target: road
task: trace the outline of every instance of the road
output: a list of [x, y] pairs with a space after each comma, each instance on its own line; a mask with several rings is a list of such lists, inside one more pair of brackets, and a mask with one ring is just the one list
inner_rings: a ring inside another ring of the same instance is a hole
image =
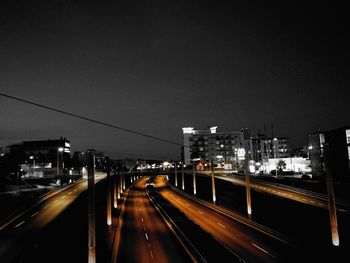
[[122, 228], [119, 240], [115, 241], [120, 243], [117, 258], [118, 262], [190, 262], [190, 258], [172, 233], [151, 203], [145, 192], [145, 184], [148, 178], [144, 177], [135, 182], [131, 187], [128, 193], [125, 205], [124, 211]]
[[155, 187], [159, 189], [162, 196], [170, 202], [204, 230], [212, 235], [216, 239], [231, 249], [248, 262], [286, 262], [285, 253], [288, 248], [285, 244], [281, 244], [270, 237], [264, 236], [256, 231], [229, 218], [209, 208], [191, 200], [173, 191], [168, 186], [164, 176], [158, 176], [155, 180]]
[[[0, 262], [15, 262], [19, 261], [19, 257], [24, 257], [24, 250], [27, 249], [28, 244], [32, 238], [49, 224], [52, 222], [78, 198], [83, 192], [87, 190], [87, 181], [83, 179], [72, 184], [60, 189], [51, 192], [44, 196], [24, 212], [19, 213], [7, 222], [0, 226]], [[95, 183], [97, 183], [105, 178], [107, 176], [102, 173], [96, 173], [95, 178]]]
[[[289, 186], [279, 184], [271, 182], [264, 182], [260, 180], [250, 177], [251, 182], [250, 186], [252, 190], [278, 196], [298, 202], [317, 207], [325, 209], [328, 209], [328, 200], [326, 195], [321, 194]], [[245, 186], [245, 177], [237, 175], [233, 176], [231, 175], [215, 174], [216, 179], [224, 180], [240, 186]], [[337, 200], [337, 209], [342, 212], [348, 212], [349, 205], [346, 201], [342, 200]], [[210, 176], [210, 172], [201, 171], [198, 175], [206, 176]]]

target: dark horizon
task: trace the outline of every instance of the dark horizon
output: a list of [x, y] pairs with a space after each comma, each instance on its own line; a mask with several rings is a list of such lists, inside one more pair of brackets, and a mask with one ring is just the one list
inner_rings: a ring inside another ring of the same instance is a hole
[[[251, 129], [253, 135], [264, 131], [264, 123], [270, 134], [273, 122], [275, 136], [289, 138], [291, 147], [301, 147], [307, 144], [308, 134], [320, 130], [327, 130], [349, 125], [350, 110], [347, 104], [350, 96], [349, 81], [349, 25], [345, 5], [322, 3], [271, 2], [258, 4], [199, 1], [125, 1], [89, 3], [77, 1], [16, 1], [1, 2], [0, 32], [3, 37], [0, 43], [1, 69], [0, 92], [129, 129], [181, 143], [181, 128], [189, 126], [200, 129], [218, 125], [218, 131], [236, 131], [246, 127]], [[125, 154], [175, 159], [180, 157], [180, 149], [176, 146], [159, 142], [114, 130], [0, 97], [1, 111], [0, 148], [23, 140], [54, 139], [64, 137], [72, 141], [72, 151], [92, 148], [105, 152], [113, 157]]]

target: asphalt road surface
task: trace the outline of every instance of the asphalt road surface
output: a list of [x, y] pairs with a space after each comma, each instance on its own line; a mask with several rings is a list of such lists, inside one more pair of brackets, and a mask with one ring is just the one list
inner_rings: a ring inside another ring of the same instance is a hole
[[181, 262], [191, 262], [190, 258], [165, 223], [151, 203], [145, 192], [145, 187], [148, 177], [137, 180], [129, 191], [126, 202], [120, 239], [120, 243], [117, 258], [117, 262], [172, 262], [176, 263]]

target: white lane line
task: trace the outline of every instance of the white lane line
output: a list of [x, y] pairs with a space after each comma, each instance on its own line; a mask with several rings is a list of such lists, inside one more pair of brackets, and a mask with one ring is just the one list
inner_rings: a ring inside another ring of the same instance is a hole
[[226, 228], [224, 225], [218, 222], [217, 223], [218, 225], [224, 228]]
[[68, 195], [72, 194], [72, 191], [68, 193]]
[[52, 202], [55, 203], [59, 200], [57, 198], [55, 201]]
[[186, 202], [184, 203], [188, 206], [191, 206]]
[[317, 203], [319, 204], [318, 205], [323, 206], [325, 205], [321, 203]]
[[78, 190], [79, 189], [75, 189], [74, 192]]
[[141, 209], [138, 210], [141, 211]]
[[60, 198], [62, 199], [66, 197], [67, 196], [65, 195]]
[[49, 204], [45, 206], [44, 209], [48, 208], [50, 205]]
[[198, 214], [199, 213], [203, 215], [204, 213], [198, 210]]
[[148, 240], [148, 236], [146, 232], [145, 234], [146, 240]]
[[271, 257], [275, 257], [267, 251], [257, 245], [253, 243], [251, 243], [252, 245], [265, 253], [271, 256]]
[[150, 248], [150, 253], [152, 258], [153, 258], [153, 254], [151, 249]]
[[39, 211], [35, 213], [30, 216], [33, 217], [38, 214], [39, 214]]
[[137, 204], [139, 207], [139, 202]]
[[144, 220], [145, 219], [141, 218], [141, 221], [144, 222]]
[[21, 222], [14, 227], [16, 228], [20, 226], [20, 225], [24, 224], [25, 221], [23, 221]]

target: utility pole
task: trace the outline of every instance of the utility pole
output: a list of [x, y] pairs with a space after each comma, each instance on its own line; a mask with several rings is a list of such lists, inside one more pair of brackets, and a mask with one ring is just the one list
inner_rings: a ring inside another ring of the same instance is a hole
[[107, 225], [111, 225], [112, 224], [111, 207], [111, 177], [110, 172], [111, 174], [110, 163], [110, 162], [107, 158], [107, 205], [106, 209], [107, 215]]
[[340, 244], [338, 229], [337, 220], [336, 206], [333, 181], [332, 172], [330, 168], [330, 161], [329, 146], [328, 142], [323, 144], [324, 150], [324, 157], [325, 173], [328, 198], [328, 204], [330, 221], [332, 240], [332, 244], [335, 246], [339, 246]]
[[211, 171], [212, 187], [212, 199], [215, 204], [216, 202], [216, 191], [215, 184], [214, 169], [214, 164], [212, 159], [210, 159], [210, 167]]
[[250, 182], [249, 165], [249, 158], [247, 153], [245, 156], [245, 170], [246, 188], [247, 206], [247, 210], [249, 218], [251, 218], [252, 211], [251, 206], [251, 201], [250, 186]]
[[94, 180], [95, 172], [95, 157], [92, 152], [91, 154], [89, 151], [88, 156], [88, 232], [89, 230], [88, 237], [88, 263], [95, 263], [96, 261], [96, 243], [95, 216], [95, 184]]

